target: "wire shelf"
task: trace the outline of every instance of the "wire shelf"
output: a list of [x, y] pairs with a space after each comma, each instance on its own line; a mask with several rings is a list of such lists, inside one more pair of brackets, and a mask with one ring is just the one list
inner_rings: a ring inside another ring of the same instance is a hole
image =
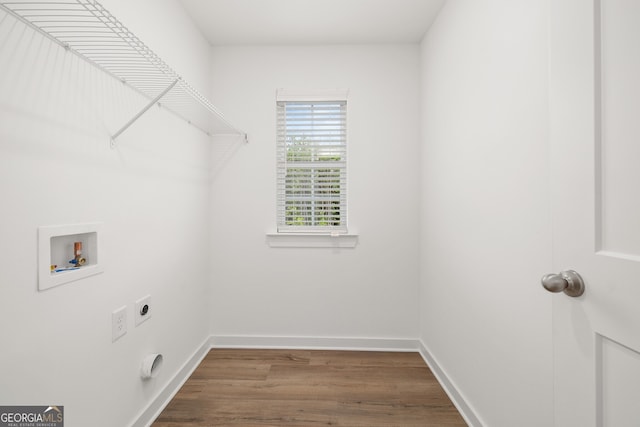
[[246, 139], [246, 134], [235, 127], [225, 119], [220, 111], [204, 96], [185, 81], [155, 53], [102, 6], [98, 1], [93, 0], [41, 1], [21, 0], [0, 1], [0, 6], [9, 13], [70, 51], [131, 87], [149, 99], [150, 103], [126, 124], [111, 136], [112, 142], [152, 106], [157, 103], [209, 135], [241, 135]]

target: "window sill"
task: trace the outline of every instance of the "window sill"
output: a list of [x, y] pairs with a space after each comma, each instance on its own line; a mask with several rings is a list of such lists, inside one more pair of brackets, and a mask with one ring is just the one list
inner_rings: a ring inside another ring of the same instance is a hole
[[336, 235], [312, 233], [268, 233], [266, 239], [268, 246], [274, 248], [353, 248], [357, 245], [358, 239], [358, 234], [342, 234]]

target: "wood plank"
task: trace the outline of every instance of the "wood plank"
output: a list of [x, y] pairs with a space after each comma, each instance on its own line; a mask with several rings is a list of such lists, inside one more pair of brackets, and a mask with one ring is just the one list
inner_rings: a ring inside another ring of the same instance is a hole
[[321, 425], [344, 426], [462, 426], [466, 425], [418, 353], [318, 351], [213, 349], [154, 423], [153, 427], [238, 426], [317, 426]]
[[205, 359], [207, 361], [226, 361], [232, 363], [238, 361], [256, 362], [260, 364], [266, 363], [271, 364], [309, 364], [311, 356], [311, 351], [303, 350], [266, 350], [254, 349], [249, 351], [245, 350], [231, 349], [216, 349], [209, 352]]
[[420, 355], [415, 352], [380, 352], [358, 351], [314, 351], [310, 356], [310, 365], [317, 365], [348, 366], [391, 366], [396, 367], [403, 366], [422, 367], [426, 366]]

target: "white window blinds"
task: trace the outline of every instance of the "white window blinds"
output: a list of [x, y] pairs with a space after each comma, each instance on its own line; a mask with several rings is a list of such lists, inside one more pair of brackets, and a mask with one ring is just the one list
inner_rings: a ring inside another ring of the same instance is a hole
[[303, 95], [293, 97], [279, 97], [277, 103], [277, 215], [279, 232], [347, 232], [346, 119], [346, 96], [339, 100], [303, 100]]

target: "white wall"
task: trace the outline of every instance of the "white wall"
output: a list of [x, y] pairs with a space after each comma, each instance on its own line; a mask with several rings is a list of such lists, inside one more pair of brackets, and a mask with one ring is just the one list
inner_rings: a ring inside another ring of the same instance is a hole
[[[130, 90], [15, 20], [0, 13], [0, 219], [0, 325], [0, 404], [65, 405], [66, 426], [128, 426], [208, 336], [208, 287], [210, 143], [204, 135], [165, 111], [154, 108], [122, 135], [115, 150], [109, 148], [109, 135], [132, 116], [144, 102]], [[205, 42], [189, 24], [178, 4], [172, 1], [103, 1], [104, 5], [159, 53], [196, 86], [208, 91], [209, 50]], [[91, 222], [104, 222], [102, 261], [106, 269], [103, 274], [40, 292], [36, 284], [37, 226]], [[144, 384], [139, 377], [140, 360], [151, 351], [164, 353], [164, 365], [157, 378]], [[111, 311], [127, 304], [129, 333], [113, 344], [111, 338]], [[153, 318], [134, 329], [133, 301], [151, 293]], [[153, 20], [147, 13], [153, 7]]]
[[[241, 147], [218, 174], [212, 192], [212, 248], [211, 264], [214, 278], [211, 305], [213, 334], [219, 336], [393, 338], [415, 338], [418, 334], [418, 251], [419, 125], [419, 46], [392, 46], [214, 47], [213, 52], [213, 101], [232, 122], [239, 123], [249, 133], [250, 143]], [[355, 249], [276, 249], [267, 247], [265, 233], [275, 231], [275, 167], [275, 94], [277, 88], [302, 89], [349, 89], [348, 122], [349, 228], [360, 236]]]
[[[389, 338], [420, 338], [487, 426], [552, 425], [551, 396], [550, 300], [537, 283], [549, 267], [550, 232], [547, 190], [546, 7], [544, 2], [460, 0], [448, 3], [421, 46], [218, 47], [210, 51], [174, 1], [102, 1], [112, 11], [192, 84], [207, 93], [228, 118], [250, 134], [250, 145], [210, 145], [208, 139], [167, 112], [154, 108], [121, 137], [116, 150], [109, 150], [108, 136], [144, 103], [128, 89], [8, 17], [0, 22], [0, 175], [1, 216], [0, 327], [0, 403], [5, 404], [64, 404], [68, 425], [128, 425], [211, 333], [218, 336]], [[275, 88], [349, 88], [349, 221], [351, 231], [360, 235], [355, 249], [271, 249], [265, 243], [265, 233], [275, 230]], [[37, 291], [36, 230], [40, 225], [104, 221], [104, 274], [42, 292]], [[137, 376], [142, 356], [156, 350], [166, 355], [159, 378], [143, 384]], [[129, 334], [111, 344], [111, 311], [125, 304], [129, 307]], [[153, 294], [154, 318], [134, 329], [132, 301], [148, 293]], [[210, 187], [210, 167], [214, 164], [217, 178]]]
[[538, 278], [550, 269], [550, 220], [548, 191], [547, 58], [547, 2], [492, 0], [458, 0], [448, 2], [422, 43], [422, 70], [423, 140], [422, 144], [421, 337], [431, 353], [486, 426], [552, 426], [551, 296], [542, 290]]

